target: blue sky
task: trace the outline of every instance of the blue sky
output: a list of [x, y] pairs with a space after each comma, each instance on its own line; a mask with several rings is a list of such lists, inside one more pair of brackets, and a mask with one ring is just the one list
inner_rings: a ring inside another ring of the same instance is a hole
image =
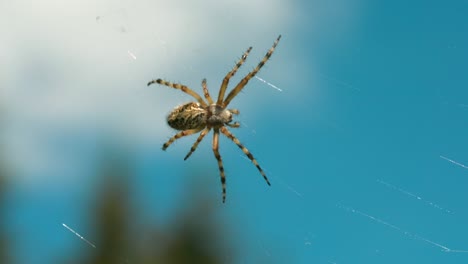
[[[115, 2], [71, 1], [67, 3], [18, 1], [0, 4], [2, 34], [7, 41], [0, 44], [3, 68], [0, 74], [1, 103], [6, 110], [6, 125], [3, 131], [7, 160], [16, 172], [8, 193], [8, 225], [15, 238], [22, 263], [44, 263], [67, 250], [84, 245], [60, 224], [65, 223], [90, 238], [87, 203], [98, 182], [94, 172], [102, 141], [119, 142], [118, 148], [125, 150], [137, 172], [133, 180], [135, 202], [148, 216], [170, 224], [179, 209], [187, 206], [186, 193], [200, 181], [216, 205], [221, 221], [241, 236], [242, 263], [264, 262], [317, 263], [463, 263], [468, 260], [468, 212], [466, 208], [468, 177], [468, 123], [468, 60], [466, 18], [468, 7], [465, 1], [440, 2], [436, 1], [240, 1], [232, 2], [202, 1], [197, 5], [181, 0], [170, 4], [159, 1]], [[189, 96], [165, 87], [145, 87], [152, 78], [163, 78], [184, 83], [201, 93], [200, 81], [206, 77], [211, 94], [216, 94], [222, 79], [248, 46], [254, 46], [250, 56], [234, 80], [238, 80], [257, 64], [279, 33], [283, 36], [274, 54], [258, 76], [280, 88], [281, 92], [255, 79], [246, 88], [230, 105], [240, 110], [241, 128], [231, 130], [251, 151], [265, 169], [273, 185], [268, 187], [256, 169], [236, 146], [224, 138], [219, 142], [227, 177], [227, 204], [222, 204], [217, 164], [211, 151], [211, 137], [207, 137], [189, 160], [182, 160], [197, 136], [179, 140], [165, 152], [160, 147], [174, 132], [165, 123], [165, 117], [172, 107], [191, 100]]]

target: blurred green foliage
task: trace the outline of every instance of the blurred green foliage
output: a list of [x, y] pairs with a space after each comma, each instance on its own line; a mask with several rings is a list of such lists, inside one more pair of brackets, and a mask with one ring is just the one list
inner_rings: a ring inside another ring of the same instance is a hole
[[98, 176], [102, 179], [100, 186], [96, 189], [95, 200], [91, 206], [91, 211], [93, 230], [93, 242], [97, 248], [84, 247], [85, 252], [76, 252], [67, 254], [65, 260], [58, 263], [81, 263], [100, 264], [139, 263], [143, 264], [162, 263], [166, 264], [175, 263], [229, 263], [233, 262], [232, 256], [227, 258], [233, 250], [226, 233], [215, 220], [215, 213], [212, 202], [208, 202], [201, 194], [192, 195], [188, 205], [175, 217], [176, 221], [169, 226], [161, 226], [154, 223], [148, 224], [146, 219], [141, 219], [140, 213], [136, 209], [131, 200], [131, 170], [121, 161], [115, 160], [111, 162], [107, 161], [102, 163], [102, 169]]
[[[9, 236], [6, 228], [5, 217], [1, 217], [7, 215], [6, 201], [7, 189], [7, 181], [11, 178], [10, 172], [5, 163], [4, 154], [4, 146], [3, 127], [0, 126], [0, 263], [12, 263], [11, 247], [12, 241], [11, 236]], [[0, 103], [0, 124], [3, 124], [4, 112], [5, 112]]]
[[[101, 184], [95, 188], [94, 200], [89, 207], [90, 220], [80, 219], [76, 221], [91, 222], [94, 248], [76, 238], [70, 233], [71, 239], [77, 239], [76, 245], [80, 247], [72, 252], [57, 252], [58, 261], [56, 263], [71, 263], [108, 264], [133, 263], [143, 264], [162, 263], [166, 264], [175, 263], [233, 263], [232, 254], [233, 249], [223, 224], [222, 229], [215, 219], [215, 213], [212, 203], [202, 195], [202, 189], [196, 188], [200, 193], [196, 193], [191, 196], [186, 207], [175, 217], [176, 221], [168, 226], [162, 226], [143, 218], [132, 202], [131, 187], [131, 171], [126, 165], [126, 161], [117, 160], [111, 161], [107, 160], [101, 164], [102, 169], [95, 175], [101, 179]], [[8, 234], [5, 222], [5, 217], [0, 217], [0, 264], [7, 264], [14, 263], [12, 256], [12, 236]], [[6, 216], [6, 183], [7, 179], [5, 166], [0, 165], [0, 216]], [[152, 210], [152, 208], [145, 208], [145, 210]]]
[[[8, 237], [7, 232], [5, 228], [4, 217], [0, 217], [0, 263], [11, 263], [8, 244]], [[5, 200], [6, 196], [6, 180], [7, 178], [5, 174], [6, 173], [4, 168], [5, 167], [0, 165], [0, 216], [5, 215], [6, 215], [6, 210], [5, 206], [6, 204]]]

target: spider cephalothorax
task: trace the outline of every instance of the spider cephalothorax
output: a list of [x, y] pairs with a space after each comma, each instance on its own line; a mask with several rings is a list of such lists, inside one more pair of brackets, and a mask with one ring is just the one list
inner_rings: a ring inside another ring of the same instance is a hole
[[230, 110], [223, 108], [223, 107], [216, 104], [212, 104], [207, 107], [207, 117], [206, 122], [207, 126], [210, 126], [215, 128], [219, 128], [224, 125], [228, 125], [232, 121], [232, 117], [233, 113], [230, 111], [234, 111], [237, 113], [239, 112], [236, 110]]
[[223, 134], [235, 143], [255, 165], [269, 186], [270, 182], [254, 157], [226, 127], [238, 128], [241, 125], [237, 122], [232, 123], [232, 116], [240, 113], [237, 109], [226, 109], [231, 101], [247, 84], [250, 79], [254, 77], [273, 53], [282, 35], [280, 35], [257, 66], [241, 80], [224, 100], [225, 93], [230, 79], [236, 72], [246, 59], [252, 48], [253, 47], [249, 47], [231, 71], [224, 78], [220, 89], [217, 101], [215, 103], [208, 92], [206, 79], [203, 79], [202, 84], [204, 96], [208, 103], [203, 100], [200, 95], [184, 85], [173, 83], [160, 79], [153, 80], [148, 83], [148, 86], [155, 83], [181, 90], [195, 98], [198, 102], [190, 102], [174, 108], [168, 116], [167, 119], [168, 124], [173, 128], [181, 131], [169, 139], [163, 146], [163, 150], [167, 149], [174, 141], [182, 137], [201, 132], [189, 152], [184, 159], [185, 160], [192, 154], [208, 132], [212, 129], [214, 130], [213, 141], [213, 151], [219, 167], [223, 192], [223, 202], [225, 202], [226, 194], [226, 181], [222, 159], [219, 153], [219, 132]]

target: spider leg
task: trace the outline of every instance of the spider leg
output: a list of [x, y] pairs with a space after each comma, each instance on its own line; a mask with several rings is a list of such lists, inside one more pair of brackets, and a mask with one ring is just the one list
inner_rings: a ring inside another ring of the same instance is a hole
[[224, 124], [228, 126], [230, 127], [235, 128], [236, 128], [240, 127], [240, 123], [239, 122], [235, 122], [231, 124], [229, 123]]
[[147, 84], [148, 86], [154, 83], [157, 83], [161, 85], [167, 86], [176, 89], [178, 89], [190, 95], [196, 99], [202, 106], [206, 107], [207, 105], [203, 100], [200, 95], [195, 92], [186, 86], [181, 84], [175, 83], [174, 83], [160, 79], [156, 79], [158, 80], [153, 80], [151, 81]]
[[207, 87], [207, 83], [206, 79], [203, 79], [202, 81], [202, 85], [204, 93], [204, 95], [207, 100], [209, 104], [213, 104], [213, 101], [210, 95]]
[[172, 137], [165, 143], [163, 145], [162, 149], [165, 150], [176, 140], [182, 137], [190, 135], [198, 132], [202, 130], [203, 129], [197, 128], [195, 129], [191, 129], [182, 131], [176, 134]]
[[189, 152], [185, 157], [184, 160], [187, 160], [190, 156], [196, 149], [198, 145], [202, 140], [203, 140], [204, 136], [212, 129], [207, 127], [202, 131], [196, 141], [191, 148]]
[[262, 175], [268, 185], [271, 185], [267, 177], [256, 160], [246, 147], [244, 147], [238, 139], [225, 127], [221, 127], [220, 129], [221, 133], [222, 133], [236, 144], [244, 153], [254, 164]]
[[220, 155], [218, 150], [219, 148], [219, 130], [220, 129], [216, 128], [214, 130], [213, 142], [213, 146], [212, 146], [214, 154], [218, 162], [219, 171], [220, 171], [221, 180], [223, 195], [223, 203], [225, 202], [226, 196], [226, 180], [223, 166], [222, 159]]
[[[240, 127], [240, 123], [239, 122], [236, 122], [232, 123], [226, 123], [226, 125], [233, 128], [237, 128]], [[240, 113], [238, 109], [229, 109], [229, 110], [232, 114], [237, 115]]]
[[237, 71], [245, 61], [250, 52], [252, 48], [253, 47], [249, 47], [242, 56], [241, 58], [234, 67], [225, 77], [223, 80], [219, 93], [217, 103], [220, 106], [224, 98], [225, 92], [227, 88], [229, 81], [229, 80]]
[[237, 85], [228, 95], [225, 101], [222, 103], [223, 107], [226, 107], [230, 102], [247, 84], [250, 79], [254, 77], [263, 66], [273, 53], [281, 37], [281, 35], [279, 35], [277, 39], [275, 41], [273, 45], [268, 51], [264, 57], [260, 62], [254, 69], [253, 71], [252, 71], [240, 81]]

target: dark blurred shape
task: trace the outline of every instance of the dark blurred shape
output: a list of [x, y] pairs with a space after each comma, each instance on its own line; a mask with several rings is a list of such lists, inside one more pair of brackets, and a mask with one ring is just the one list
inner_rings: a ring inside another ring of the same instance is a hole
[[121, 163], [117, 161], [103, 165], [103, 183], [97, 197], [94, 210], [95, 234], [97, 238], [94, 242], [99, 245], [88, 263], [125, 263], [124, 258], [129, 252], [130, 244], [129, 234], [130, 212], [128, 182], [129, 169], [125, 167], [125, 163]]
[[[175, 222], [168, 226], [161, 226], [142, 218], [131, 202], [131, 189], [130, 178], [132, 173], [126, 161], [121, 159], [105, 160], [102, 166], [102, 175], [98, 175], [102, 180], [100, 187], [96, 189], [96, 200], [90, 207], [94, 225], [92, 232], [93, 238], [89, 238], [97, 247], [81, 247], [86, 252], [79, 252], [75, 254], [68, 254], [66, 263], [114, 264], [129, 263], [147, 264], [158, 263], [170, 264], [175, 263], [232, 263], [228, 251], [232, 250], [227, 243], [232, 240], [224, 232], [226, 225], [218, 224], [215, 218], [215, 211], [211, 202], [204, 198], [202, 189], [194, 188], [198, 194], [191, 195], [187, 205], [178, 215]], [[157, 208], [145, 208], [154, 212]], [[223, 229], [217, 228], [222, 225]]]
[[5, 110], [3, 106], [0, 103], [0, 263], [13, 263], [13, 259], [11, 254], [10, 254], [12, 250], [11, 246], [13, 243], [12, 237], [7, 233], [5, 216], [8, 215], [7, 209], [6, 208], [7, 182], [11, 174], [10, 168], [6, 164], [4, 143], [3, 130]]
[[6, 208], [6, 201], [7, 181], [7, 174], [6, 169], [3, 165], [0, 159], [0, 263], [12, 263], [12, 259], [10, 254], [11, 250], [10, 246], [12, 241], [9, 237], [7, 233], [5, 222], [5, 215], [7, 215]]
[[197, 200], [191, 200], [192, 206], [187, 208], [186, 211], [180, 213], [177, 221], [174, 225], [173, 230], [170, 230], [172, 234], [171, 238], [168, 242], [166, 250], [163, 253], [165, 263], [222, 263], [226, 262], [226, 256], [229, 255], [228, 248], [226, 244], [230, 237], [226, 234], [223, 235], [223, 231], [218, 223], [214, 218], [215, 212], [211, 202], [199, 196]]

